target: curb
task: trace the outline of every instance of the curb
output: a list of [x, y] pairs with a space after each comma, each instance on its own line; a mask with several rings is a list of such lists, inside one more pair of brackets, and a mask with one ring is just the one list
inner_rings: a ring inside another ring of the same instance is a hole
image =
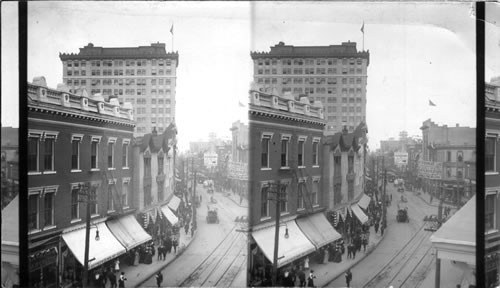
[[330, 280], [326, 281], [325, 285], [321, 286], [322, 287], [330, 287], [328, 286], [324, 286], [336, 280], [341, 276], [349, 269], [350, 269], [356, 265], [373, 252], [380, 243], [384, 240], [387, 233], [384, 233], [384, 234], [376, 245], [372, 246], [372, 248], [367, 251], [364, 255], [365, 256], [361, 258], [360, 257], [358, 261], [354, 262], [344, 270], [337, 275], [333, 276]]
[[425, 203], [430, 206], [437, 207], [439, 207], [439, 205], [429, 203], [429, 202], [422, 197], [420, 196], [422, 195], [415, 195], [419, 198]]
[[248, 205], [240, 205], [239, 202], [238, 204], [236, 200], [232, 199], [232, 197], [229, 197], [225, 195], [222, 195], [226, 198], [229, 199], [239, 206], [243, 208], [248, 208]]
[[161, 266], [159, 269], [155, 269], [150, 273], [144, 275], [143, 279], [141, 279], [135, 287], [143, 287], [142, 284], [154, 276], [157, 272], [166, 268], [167, 267], [177, 259], [177, 257], [181, 256], [186, 249], [188, 248], [195, 238], [197, 234], [198, 230], [196, 230], [193, 236], [187, 245], [183, 247], [183, 250], [179, 249], [179, 251], [175, 258]]

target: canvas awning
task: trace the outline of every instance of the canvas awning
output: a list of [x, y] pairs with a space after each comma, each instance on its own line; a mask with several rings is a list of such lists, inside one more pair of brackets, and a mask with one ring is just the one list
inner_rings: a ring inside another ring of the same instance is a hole
[[170, 200], [168, 204], [167, 204], [172, 210], [177, 211], [178, 208], [181, 201], [182, 200], [178, 197], [174, 195], [173, 196]]
[[476, 196], [473, 196], [467, 203], [450, 218], [429, 238], [433, 244], [437, 248], [438, 258], [443, 259], [447, 259], [455, 261], [464, 262], [471, 264], [475, 264], [476, 242]]
[[[104, 222], [96, 224], [99, 233], [99, 241], [95, 240], [96, 228], [93, 223], [91, 227], [89, 241], [89, 264], [88, 262], [89, 269], [92, 269], [125, 253], [126, 253], [126, 250], [108, 228]], [[62, 235], [63, 239], [73, 254], [80, 264], [84, 265], [85, 239], [86, 229], [84, 228], [65, 233]]]
[[332, 242], [341, 238], [341, 236], [331, 225], [326, 218], [322, 213], [316, 213], [316, 214], [301, 218], [296, 220], [296, 222], [299, 227], [306, 236], [312, 243], [318, 249]]
[[2, 210], [2, 221], [1, 230], [2, 250], [1, 248], [2, 256], [2, 262], [7, 262], [18, 267], [19, 263], [19, 194]]
[[371, 198], [365, 194], [363, 192], [363, 195], [359, 201], [358, 204], [361, 208], [366, 209], [367, 209], [368, 206], [371, 200]]
[[[299, 228], [294, 220], [285, 222], [286, 226], [282, 224], [280, 227], [279, 235], [278, 260], [278, 268], [283, 266], [297, 259], [315, 251], [315, 247]], [[264, 254], [269, 261], [273, 263], [275, 238], [275, 225], [251, 233], [253, 237]], [[285, 239], [285, 229], [288, 228], [288, 233], [289, 237]]]
[[170, 225], [174, 225], [178, 223], [178, 219], [170, 209], [167, 204], [166, 206], [162, 206], [161, 209], [162, 212], [170, 223], [172, 224]]
[[369, 220], [367, 215], [363, 212], [357, 204], [353, 205], [352, 204], [351, 209], [352, 211], [363, 225], [364, 224]]
[[107, 225], [110, 230], [118, 240], [127, 250], [127, 251], [153, 239], [141, 226], [137, 221], [132, 214], [126, 216], [113, 220], [107, 222]]

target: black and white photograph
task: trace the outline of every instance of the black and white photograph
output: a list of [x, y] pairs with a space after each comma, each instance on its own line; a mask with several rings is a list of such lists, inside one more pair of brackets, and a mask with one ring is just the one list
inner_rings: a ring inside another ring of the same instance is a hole
[[[484, 52], [476, 47], [477, 4], [473, 2], [200, 1], [34, 1], [27, 3], [27, 78], [26, 93], [19, 94], [18, 2], [2, 3], [2, 287], [19, 287], [20, 283], [29, 283], [29, 287], [440, 287], [476, 287], [478, 281], [489, 288], [499, 286], [500, 186], [498, 149], [500, 136], [500, 4], [486, 3]], [[478, 95], [478, 54], [484, 53], [484, 95]], [[484, 194], [477, 195], [477, 159], [484, 159]], [[484, 245], [484, 275], [477, 275], [477, 245]], [[485, 97], [485, 128], [477, 118], [478, 97]], [[484, 243], [476, 242], [477, 218], [484, 219]], [[27, 239], [27, 259], [19, 259], [20, 240]], [[26, 191], [19, 191], [20, 172], [27, 178]], [[485, 197], [484, 211], [476, 211], [477, 198]], [[27, 130], [19, 129], [19, 117], [27, 117]], [[476, 129], [485, 129], [485, 139], [478, 140]], [[19, 221], [19, 211], [26, 212], [26, 221]], [[25, 161], [26, 171], [19, 171], [19, 161]], [[484, 141], [484, 155], [475, 155]], [[27, 104], [18, 115], [20, 99]]]

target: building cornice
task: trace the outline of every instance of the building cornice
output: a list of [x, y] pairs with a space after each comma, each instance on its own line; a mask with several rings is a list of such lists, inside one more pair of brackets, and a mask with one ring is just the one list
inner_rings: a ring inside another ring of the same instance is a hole
[[258, 116], [266, 118], [283, 120], [286, 121], [290, 121], [300, 123], [305, 123], [307, 124], [318, 125], [323, 127], [327, 124], [323, 121], [319, 120], [314, 120], [309, 117], [305, 117], [297, 114], [291, 115], [288, 113], [277, 110], [256, 106], [252, 104], [248, 104], [250, 105], [249, 114], [254, 116]]

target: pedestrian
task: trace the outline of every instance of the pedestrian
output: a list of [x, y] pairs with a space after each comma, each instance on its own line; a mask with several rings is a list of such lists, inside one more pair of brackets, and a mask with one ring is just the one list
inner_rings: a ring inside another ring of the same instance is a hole
[[116, 273], [120, 271], [120, 262], [118, 258], [115, 260], [114, 266], [115, 266], [114, 268]]
[[305, 279], [306, 281], [304, 270], [303, 272], [303, 267], [301, 266], [298, 271], [297, 273], [298, 279], [299, 277], [300, 287], [305, 287], [305, 282], [306, 284]]
[[365, 253], [366, 251], [366, 247], [368, 244], [368, 239], [365, 237], [362, 242], [364, 250]]
[[155, 250], [154, 243], [151, 243], [151, 247], [150, 245], [151, 249], [152, 258], [153, 256], [154, 258], [156, 251]]
[[164, 249], [165, 249], [163, 241], [161, 239], [160, 246], [158, 248], [158, 253], [157, 260], [162, 260], [163, 258], [164, 253]]
[[352, 258], [355, 259], [356, 251], [356, 249], [354, 245], [352, 244], [351, 243], [352, 247], [351, 245], [352, 253]]
[[385, 235], [384, 234], [384, 225], [382, 225], [380, 229], [381, 229], [381, 236]]
[[173, 245], [175, 255], [177, 253], [176, 250], [178, 245], [178, 241], [177, 238], [174, 238], [172, 245]]
[[378, 221], [377, 221], [374, 226], [375, 230], [376, 235], [378, 233], [379, 225]]
[[116, 288], [117, 286], [117, 279], [115, 273], [111, 270], [113, 269], [109, 269], [108, 278], [111, 286], [109, 287], [112, 288]]
[[127, 279], [127, 277], [126, 279], [124, 275], [125, 273], [123, 272], [122, 271], [118, 281], [118, 287], [121, 288], [125, 288], [125, 282]]
[[138, 251], [136, 248], [134, 255], [134, 266], [137, 266], [139, 264], [139, 260], [140, 256]]
[[184, 225], [185, 234], [187, 235], [189, 231], [189, 223], [186, 223], [185, 227]]
[[160, 287], [163, 280], [163, 276], [161, 272], [162, 271], [158, 271], [155, 277], [156, 278], [157, 286]]
[[351, 269], [348, 269], [345, 274], [346, 282], [348, 288], [350, 287], [350, 284], [352, 280], [352, 274], [350, 270]]
[[315, 287], [314, 284], [314, 279], [317, 277], [313, 274], [314, 272], [314, 270], [310, 270], [310, 272], [307, 283], [307, 287]]
[[107, 278], [105, 269], [101, 269], [100, 274], [101, 283], [103, 288], [105, 288], [107, 283]]

